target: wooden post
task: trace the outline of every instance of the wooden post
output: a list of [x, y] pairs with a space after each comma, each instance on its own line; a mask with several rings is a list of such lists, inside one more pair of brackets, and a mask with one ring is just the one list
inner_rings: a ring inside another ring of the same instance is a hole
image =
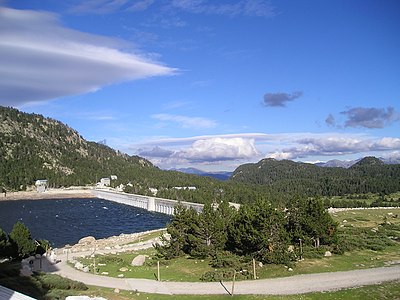
[[93, 257], [94, 265], [93, 270], [93, 274], [96, 274], [96, 262], [95, 255], [97, 248], [97, 244], [95, 244], [95, 246], [93, 254], [94, 255]]
[[234, 270], [233, 278], [232, 285], [231, 296], [235, 295], [234, 294], [235, 279], [236, 275], [236, 270]]
[[258, 279], [257, 278], [256, 273], [256, 262], [254, 258], [253, 259], [253, 272], [254, 280]]
[[302, 239], [299, 239], [300, 245], [300, 259], [302, 259], [302, 253], [303, 255], [302, 246]]
[[160, 264], [158, 260], [157, 263], [157, 281], [160, 281]]

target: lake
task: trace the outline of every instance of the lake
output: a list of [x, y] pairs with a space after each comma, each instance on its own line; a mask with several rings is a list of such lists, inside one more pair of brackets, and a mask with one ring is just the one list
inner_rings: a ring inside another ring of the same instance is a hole
[[33, 238], [38, 239], [45, 239], [51, 242], [53, 247], [61, 247], [67, 244], [76, 244], [82, 237], [89, 236], [93, 236], [97, 239], [121, 234], [122, 233], [133, 233], [162, 228], [171, 220], [171, 216], [163, 214], [151, 212], [143, 209], [95, 198], [90, 198], [86, 199], [59, 199], [4, 201], [0, 201], [0, 227], [9, 234], [13, 226], [18, 221], [23, 222], [29, 229]]

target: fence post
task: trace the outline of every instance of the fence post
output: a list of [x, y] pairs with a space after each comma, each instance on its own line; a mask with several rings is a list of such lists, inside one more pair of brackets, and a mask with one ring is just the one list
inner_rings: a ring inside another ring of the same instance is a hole
[[157, 263], [157, 281], [160, 281], [160, 264], [158, 260]]
[[232, 283], [232, 287], [231, 296], [235, 295], [234, 294], [235, 280], [236, 274], [236, 270], [234, 270], [233, 279]]
[[256, 262], [254, 258], [253, 259], [253, 272], [254, 280], [257, 279], [256, 272]]

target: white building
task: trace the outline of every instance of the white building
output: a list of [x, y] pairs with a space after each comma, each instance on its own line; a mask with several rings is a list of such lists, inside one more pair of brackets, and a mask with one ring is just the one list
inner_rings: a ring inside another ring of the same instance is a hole
[[109, 187], [111, 182], [110, 178], [101, 178], [99, 184], [98, 182], [98, 186], [103, 187]]
[[40, 193], [47, 191], [46, 190], [48, 181], [46, 180], [36, 180], [35, 185], [37, 189], [37, 192]]

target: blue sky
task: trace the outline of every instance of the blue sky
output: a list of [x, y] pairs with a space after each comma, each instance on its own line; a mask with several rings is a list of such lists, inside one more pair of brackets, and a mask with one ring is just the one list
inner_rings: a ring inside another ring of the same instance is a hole
[[16, 107], [26, 112], [33, 112], [62, 121], [78, 131], [84, 138], [94, 141], [106, 140], [107, 145], [127, 153], [145, 157], [161, 168], [195, 167], [209, 171], [232, 170], [242, 163], [255, 162], [266, 157], [312, 162], [334, 159], [352, 159], [370, 155], [400, 158], [400, 3], [396, 1], [345, 0], [341, 1], [185, 0], [168, 0], [26, 1], [0, 1], [0, 105]]

